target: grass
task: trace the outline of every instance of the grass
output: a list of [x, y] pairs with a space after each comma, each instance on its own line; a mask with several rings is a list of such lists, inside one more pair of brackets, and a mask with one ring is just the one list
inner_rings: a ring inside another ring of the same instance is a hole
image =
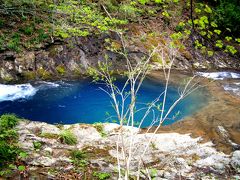
[[77, 143], [77, 137], [69, 130], [65, 130], [63, 131], [59, 134], [59, 138], [62, 143], [70, 145], [76, 145]]
[[102, 137], [106, 137], [107, 135], [108, 134], [104, 131], [104, 127], [102, 123], [96, 123], [93, 125], [95, 129], [99, 132]]
[[77, 150], [72, 150], [70, 153], [70, 155], [74, 165], [77, 167], [82, 167], [80, 168], [85, 167], [86, 167], [88, 163], [87, 159], [87, 155], [85, 151], [83, 151], [76, 149]]

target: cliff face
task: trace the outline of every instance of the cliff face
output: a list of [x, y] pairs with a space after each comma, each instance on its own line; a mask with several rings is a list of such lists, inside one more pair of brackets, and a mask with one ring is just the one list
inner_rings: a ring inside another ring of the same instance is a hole
[[[18, 53], [11, 51], [4, 51], [0, 53], [0, 82], [8, 83], [14, 81], [25, 81], [42, 79], [43, 80], [50, 80], [62, 78], [76, 78], [81, 76], [86, 73], [87, 68], [90, 66], [97, 66], [99, 61], [103, 61], [107, 58], [113, 63], [113, 69], [125, 70], [125, 61], [123, 56], [115, 52], [116, 48], [121, 51], [122, 46], [119, 36], [115, 33], [110, 33], [108, 34], [95, 35], [84, 37], [75, 37], [62, 40], [56, 39], [41, 45], [40, 47], [32, 50], [24, 50]], [[171, 40], [167, 35], [163, 36], [160, 32], [169, 30], [161, 24], [159, 20], [157, 19], [153, 21], [146, 21], [147, 25], [132, 24], [128, 25], [128, 31], [126, 35], [126, 48], [132, 63], [140, 61], [143, 57], [147, 57], [152, 46], [160, 45], [160, 48], [167, 46]], [[214, 53], [214, 56], [210, 57], [203, 54], [192, 45], [192, 41], [189, 39], [185, 44], [187, 48], [183, 49], [178, 49], [175, 54], [175, 59], [173, 67], [175, 69], [188, 71], [199, 70], [208, 70], [229, 69], [240, 70], [240, 64], [236, 58], [225, 54], [219, 51]], [[161, 57], [153, 57], [151, 63], [154, 69], [161, 69]], [[154, 35], [149, 32], [150, 30], [155, 32]]]

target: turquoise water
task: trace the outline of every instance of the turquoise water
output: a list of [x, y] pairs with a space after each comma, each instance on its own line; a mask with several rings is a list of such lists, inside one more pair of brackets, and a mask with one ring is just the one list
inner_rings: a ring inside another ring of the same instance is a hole
[[[64, 82], [64, 81], [51, 83], [49, 82], [37, 82], [33, 84], [15, 85], [0, 85], [0, 114], [9, 113], [14, 113], [21, 117], [35, 121], [41, 121], [53, 124], [58, 123], [68, 124], [79, 123], [113, 122], [117, 119], [114, 111], [110, 102], [110, 99], [106, 93], [99, 89], [99, 87], [106, 89], [105, 85], [93, 83], [90, 79], [86, 79], [84, 80]], [[207, 100], [206, 92], [202, 90], [198, 90], [179, 103], [168, 117], [164, 124], [165, 125], [171, 124], [179, 120], [196, 112], [206, 104]], [[164, 89], [164, 85], [158, 82], [146, 79], [143, 84], [137, 96], [137, 110], [146, 107], [146, 104], [152, 101], [162, 93]], [[178, 88], [170, 85], [167, 98], [166, 108], [167, 110], [178, 97]], [[142, 124], [142, 127], [150, 126], [153, 116], [158, 117], [161, 113], [154, 108], [155, 114], [151, 113]], [[137, 122], [142, 117], [145, 111], [144, 110], [136, 113], [135, 117]], [[124, 80], [120, 79], [117, 82], [117, 86], [121, 88], [124, 83]]]

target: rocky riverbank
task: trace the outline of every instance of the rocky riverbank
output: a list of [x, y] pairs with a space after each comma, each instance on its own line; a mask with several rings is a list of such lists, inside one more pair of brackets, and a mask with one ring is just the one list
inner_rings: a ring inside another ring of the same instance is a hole
[[[99, 61], [100, 62], [105, 61], [106, 57], [112, 64], [112, 68], [115, 70], [125, 70], [125, 59], [121, 53], [116, 53], [116, 51], [121, 51], [122, 49], [121, 41], [116, 33], [112, 33], [108, 34], [104, 34], [87, 37], [80, 37], [68, 38], [64, 40], [54, 39], [41, 45], [39, 48], [31, 50], [24, 50], [20, 52], [8, 51], [4, 51], [0, 52], [0, 83], [23, 82], [34, 80], [51, 80], [80, 78], [84, 76], [89, 66], [97, 67]], [[176, 70], [180, 70], [190, 72], [196, 70], [213, 70], [226, 69], [239, 70], [240, 68], [238, 59], [217, 51], [215, 53], [213, 57], [207, 57], [197, 50], [190, 48], [188, 48], [174, 53], [175, 59], [172, 68]], [[167, 42], [171, 41], [168, 36], [161, 35], [161, 31], [162, 27], [157, 26], [157, 21], [153, 26], [152, 22], [146, 22], [151, 27], [156, 26], [156, 35], [153, 37], [143, 30], [146, 28], [139, 25], [129, 25], [129, 33], [127, 33], [128, 41], [126, 44], [126, 49], [132, 64], [138, 62], [142, 59], [148, 57], [150, 47], [159, 45], [159, 47], [164, 49]], [[162, 70], [162, 61], [160, 56], [157, 55], [151, 58], [151, 64], [154, 70]], [[147, 37], [143, 42], [140, 37]]]
[[[88, 179], [99, 179], [93, 176], [94, 172], [109, 173], [109, 179], [117, 179], [117, 161], [116, 144], [119, 131], [119, 125], [115, 124], [88, 125], [82, 124], [66, 125], [58, 126], [37, 122], [22, 121], [17, 127], [20, 136], [19, 143], [22, 148], [29, 154], [25, 161], [27, 169], [26, 176], [39, 179], [58, 179], [63, 178], [68, 179], [88, 177]], [[216, 150], [213, 143], [210, 141], [203, 143], [201, 137], [193, 138], [189, 134], [169, 133], [161, 133], [155, 135], [149, 148], [146, 154], [143, 158], [144, 164], [153, 172], [150, 174], [158, 179], [173, 179], [178, 178], [203, 179], [218, 178], [222, 179], [239, 178], [240, 174], [239, 168], [240, 162], [240, 151], [234, 151], [228, 155]], [[145, 134], [140, 133], [137, 128], [130, 128], [124, 127], [123, 132], [127, 148], [130, 140], [131, 132], [133, 132], [135, 141], [134, 149], [136, 149], [131, 165], [131, 175], [134, 177], [138, 163], [137, 159], [140, 157], [147, 142], [152, 135], [151, 133]], [[77, 139], [77, 143], [73, 145], [64, 144], [58, 136], [61, 132], [69, 129]], [[82, 165], [76, 165], [70, 154], [76, 149], [86, 154], [83, 159]], [[145, 179], [146, 175], [143, 170], [141, 177]], [[40, 144], [37, 148], [36, 143]]]
[[[170, 132], [187, 133], [191, 133], [193, 137], [203, 137], [205, 142], [210, 140], [216, 145], [217, 149], [222, 151], [226, 153], [229, 153], [236, 149], [239, 149], [240, 139], [239, 140], [240, 134], [240, 100], [239, 96], [235, 93], [225, 90], [225, 86], [234, 81], [238, 80], [229, 79], [215, 80], [198, 77], [194, 80], [201, 86], [205, 88], [209, 94], [209, 102], [207, 102], [205, 107], [200, 110], [195, 114], [193, 116], [187, 117], [182, 121], [178, 121], [170, 126], [162, 127], [158, 132]], [[179, 84], [185, 80], [190, 75], [177, 72], [173, 72], [170, 79], [171, 83]], [[163, 74], [158, 72], [154, 72], [149, 76], [156, 80], [163, 79]], [[221, 126], [228, 131], [227, 135], [223, 132]], [[235, 144], [236, 142], [236, 146], [230, 143], [232, 140]]]

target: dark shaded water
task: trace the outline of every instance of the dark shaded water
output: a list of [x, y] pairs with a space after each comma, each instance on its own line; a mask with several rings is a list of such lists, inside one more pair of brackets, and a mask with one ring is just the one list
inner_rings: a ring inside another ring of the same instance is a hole
[[[17, 86], [12, 86], [0, 85], [0, 114], [9, 113], [14, 113], [23, 118], [51, 123], [61, 123], [65, 124], [80, 123], [111, 122], [115, 122], [116, 118], [115, 113], [110, 103], [110, 99], [106, 93], [99, 89], [99, 87], [105, 88], [104, 85], [96, 84], [87, 79], [81, 81], [48, 83], [46, 82], [39, 82], [32, 85], [29, 84]], [[168, 117], [164, 124], [165, 125], [171, 124], [179, 120], [196, 112], [207, 103], [207, 94], [202, 90], [197, 90], [185, 99], [179, 104], [176, 107]], [[159, 96], [164, 90], [164, 85], [158, 82], [146, 79], [143, 84], [138, 94], [137, 101], [137, 109], [145, 107], [145, 104], [150, 102]], [[176, 87], [170, 86], [166, 106], [167, 110], [178, 97], [178, 91]], [[152, 120], [153, 113], [151, 113], [143, 123], [142, 127], [149, 126]], [[143, 115], [145, 111], [140, 111], [136, 113], [136, 120], [140, 119]], [[121, 87], [125, 81], [118, 79], [117, 86]], [[159, 112], [155, 110], [155, 117], [159, 116]]]

